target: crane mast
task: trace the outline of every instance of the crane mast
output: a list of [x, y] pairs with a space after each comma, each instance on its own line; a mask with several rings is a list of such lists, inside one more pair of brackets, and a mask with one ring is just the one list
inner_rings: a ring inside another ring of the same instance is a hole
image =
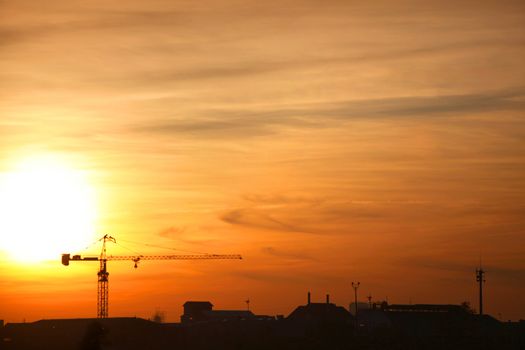
[[201, 254], [169, 255], [140, 255], [118, 256], [107, 255], [106, 243], [111, 242], [116, 243], [116, 239], [106, 234], [100, 240], [102, 243], [102, 249], [99, 256], [86, 256], [66, 254], [62, 254], [62, 264], [68, 266], [71, 261], [99, 261], [99, 270], [97, 274], [98, 278], [97, 301], [97, 318], [109, 318], [109, 273], [107, 267], [107, 262], [111, 260], [118, 261], [133, 261], [136, 269], [140, 260], [199, 260], [222, 259], [243, 259], [239, 254]]
[[107, 270], [107, 263], [106, 242], [109, 241], [116, 243], [116, 240], [112, 237], [105, 234], [102, 239], [102, 249], [99, 260], [100, 266], [98, 273], [97, 272], [98, 278], [97, 305], [97, 318], [107, 318], [109, 314], [108, 306], [109, 288], [109, 274]]

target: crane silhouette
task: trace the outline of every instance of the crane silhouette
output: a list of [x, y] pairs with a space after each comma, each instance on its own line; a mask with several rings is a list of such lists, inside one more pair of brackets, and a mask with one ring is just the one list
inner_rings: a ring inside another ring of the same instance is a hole
[[97, 318], [108, 318], [109, 313], [108, 308], [109, 274], [107, 268], [107, 261], [130, 261], [134, 262], [134, 267], [137, 268], [138, 264], [141, 260], [204, 260], [227, 259], [242, 259], [241, 255], [235, 254], [196, 254], [174, 255], [120, 255], [116, 256], [110, 255], [108, 257], [106, 250], [106, 243], [111, 242], [116, 243], [116, 239], [106, 234], [98, 241], [102, 241], [102, 249], [99, 256], [86, 256], [66, 254], [62, 254], [62, 265], [69, 266], [70, 261], [84, 261], [82, 262], [97, 261], [101, 262], [98, 274]]

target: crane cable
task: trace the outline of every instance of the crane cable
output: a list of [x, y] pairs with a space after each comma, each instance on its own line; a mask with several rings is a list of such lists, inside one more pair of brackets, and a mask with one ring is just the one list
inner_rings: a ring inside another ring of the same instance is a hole
[[209, 253], [208, 253], [193, 251], [179, 249], [168, 247], [157, 245], [145, 243], [141, 243], [127, 240], [121, 239], [119, 237], [119, 241], [122, 241], [133, 244], [146, 246], [155, 248], [159, 248], [164, 249], [176, 251], [188, 253], [198, 254], [209, 255]]
[[[170, 250], [187, 253], [198, 254], [209, 255], [209, 253], [199, 252], [195, 251], [185, 250], [169, 247], [152, 244], [136, 242], [122, 239], [119, 238], [117, 242], [113, 242], [123, 248], [132, 252], [135, 254], [142, 256], [143, 254], [136, 251], [119, 243], [119, 241], [123, 241], [132, 244], [151, 247], [156, 248], [158, 248]], [[85, 251], [89, 249], [99, 242], [101, 241], [101, 239], [97, 239], [89, 244], [80, 251]]]
[[116, 244], [121, 247], [134, 253], [138, 255], [139, 256], [143, 256], [143, 254], [136, 251], [121, 244], [116, 241], [115, 244]]
[[100, 241], [102, 239], [98, 239], [88, 244], [87, 246], [80, 250], [81, 251], [85, 251], [92, 247]]

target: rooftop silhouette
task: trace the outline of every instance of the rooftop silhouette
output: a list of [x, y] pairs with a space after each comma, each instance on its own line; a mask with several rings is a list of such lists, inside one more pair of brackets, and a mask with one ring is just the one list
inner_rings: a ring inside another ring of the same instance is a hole
[[30, 323], [7, 323], [0, 328], [2, 342], [0, 348], [8, 350], [65, 349], [95, 350], [108, 348], [132, 350], [139, 349], [215, 349], [382, 349], [485, 349], [514, 350], [523, 349], [525, 344], [525, 321], [503, 323], [488, 315], [477, 315], [463, 305], [416, 304], [412, 305], [380, 303], [359, 310], [356, 329], [356, 319], [347, 309], [330, 302], [328, 295], [325, 302], [311, 302], [310, 297], [305, 305], [298, 305], [287, 317], [259, 315], [247, 310], [214, 310], [211, 301], [189, 301], [183, 304], [184, 312], [179, 323], [161, 323], [139, 318], [73, 319], [42, 320]]

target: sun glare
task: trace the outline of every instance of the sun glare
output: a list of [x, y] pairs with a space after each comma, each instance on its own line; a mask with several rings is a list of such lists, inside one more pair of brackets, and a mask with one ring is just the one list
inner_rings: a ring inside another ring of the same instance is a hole
[[42, 157], [24, 160], [10, 171], [0, 174], [0, 249], [8, 254], [13, 259], [24, 262], [33, 262], [45, 260], [58, 259], [61, 253], [78, 251], [94, 239], [94, 228], [96, 217], [96, 208], [93, 188], [89, 184], [84, 173], [71, 167], [55, 158], [49, 157]]

